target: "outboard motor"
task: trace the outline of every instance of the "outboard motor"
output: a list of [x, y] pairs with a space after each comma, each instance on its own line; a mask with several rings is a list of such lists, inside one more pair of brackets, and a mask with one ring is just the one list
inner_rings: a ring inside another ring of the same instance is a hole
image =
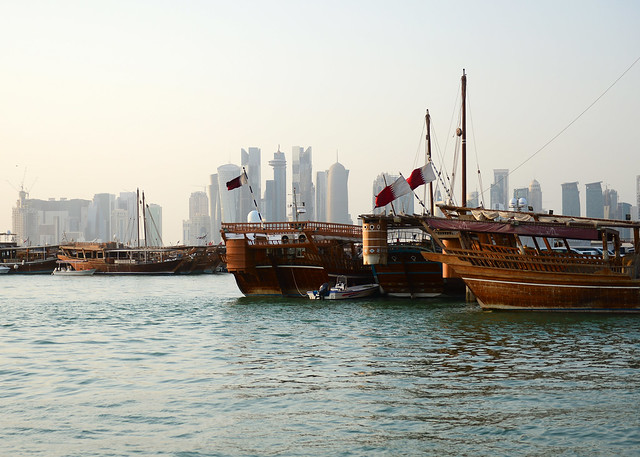
[[318, 291], [318, 296], [321, 300], [328, 296], [330, 292], [330, 287], [328, 282], [324, 282], [320, 287]]

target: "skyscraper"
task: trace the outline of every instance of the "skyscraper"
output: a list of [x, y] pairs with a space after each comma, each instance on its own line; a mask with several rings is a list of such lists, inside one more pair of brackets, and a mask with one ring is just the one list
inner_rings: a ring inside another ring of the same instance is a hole
[[86, 239], [104, 242], [111, 241], [113, 234], [111, 228], [111, 213], [115, 206], [115, 195], [105, 193], [95, 194], [89, 208], [89, 216]]
[[269, 206], [272, 212], [267, 216], [267, 220], [274, 222], [281, 222], [286, 221], [286, 161], [285, 154], [278, 149], [274, 154], [274, 158], [268, 163], [273, 169], [273, 185], [266, 184], [269, 189], [269, 195], [265, 194], [265, 198], [270, 200]]
[[637, 175], [636, 180], [636, 205], [637, 209], [640, 209], [640, 175]]
[[315, 220], [315, 214], [314, 210], [315, 202], [315, 189], [312, 180], [312, 147], [305, 149], [296, 145], [292, 149], [292, 188], [296, 195], [296, 205], [305, 207], [305, 213], [300, 214], [299, 217], [306, 220]]
[[578, 182], [569, 182], [562, 184], [562, 214], [568, 216], [580, 216], [580, 203], [578, 186]]
[[211, 229], [211, 238], [215, 245], [216, 244], [220, 243], [221, 239], [220, 233], [221, 223], [221, 212], [220, 193], [218, 181], [218, 174], [210, 175], [209, 195], [210, 207]]
[[383, 207], [375, 208], [375, 196], [379, 194], [387, 185], [390, 185], [398, 179], [399, 175], [392, 175], [385, 173], [381, 173], [373, 180], [373, 189], [372, 206], [374, 214], [392, 214], [392, 203], [396, 213], [397, 214], [413, 214], [414, 210], [414, 200], [415, 198], [413, 192], [411, 192], [397, 199]]
[[189, 219], [183, 222], [183, 242], [188, 245], [206, 245], [211, 238], [210, 231], [209, 203], [206, 193], [202, 191], [192, 193], [189, 199]]
[[316, 193], [315, 216], [315, 220], [321, 222], [327, 221], [327, 185], [328, 171], [318, 171], [316, 175]]
[[543, 208], [542, 207], [542, 197], [541, 186], [537, 180], [533, 179], [529, 186], [529, 200], [528, 204], [532, 207], [534, 212], [542, 212]]
[[241, 175], [241, 168], [234, 164], [227, 164], [218, 167], [218, 192], [220, 200], [220, 208], [221, 222], [231, 223], [234, 222], [246, 222], [242, 217], [241, 200], [241, 191], [242, 187], [231, 190], [227, 190], [226, 183]]
[[36, 210], [30, 207], [29, 193], [22, 188], [19, 192], [19, 198], [16, 203], [16, 206], [12, 208], [12, 231], [17, 237], [17, 242], [21, 244], [38, 244], [35, 238], [35, 229], [37, 222], [37, 214]]
[[603, 194], [601, 185], [601, 181], [585, 184], [586, 192], [585, 190], [586, 206], [586, 216], [594, 218], [604, 218], [604, 205]]
[[618, 194], [616, 190], [610, 189], [605, 189], [603, 193], [604, 211], [604, 218], [609, 219], [620, 219], [618, 212]]
[[509, 169], [494, 169], [494, 182], [491, 186], [490, 191], [491, 209], [506, 209], [508, 205], [509, 195], [509, 180], [508, 182], [509, 173]]
[[347, 224], [350, 223], [348, 208], [348, 176], [349, 172], [345, 169], [343, 165], [337, 162], [329, 168], [327, 182], [327, 222]]
[[148, 222], [147, 235], [149, 239], [147, 244], [150, 246], [163, 246], [162, 233], [162, 225], [163, 221], [162, 216], [162, 207], [156, 204], [150, 203], [148, 206], [148, 210], [147, 214]]
[[243, 220], [246, 221], [247, 214], [252, 210], [256, 209], [253, 201], [255, 197], [256, 204], [260, 205], [261, 191], [261, 149], [256, 147], [249, 147], [248, 150], [241, 149], [241, 165], [245, 168], [251, 188], [253, 192], [253, 198], [251, 195], [249, 186], [243, 186], [241, 189], [241, 200], [242, 204], [241, 215]]

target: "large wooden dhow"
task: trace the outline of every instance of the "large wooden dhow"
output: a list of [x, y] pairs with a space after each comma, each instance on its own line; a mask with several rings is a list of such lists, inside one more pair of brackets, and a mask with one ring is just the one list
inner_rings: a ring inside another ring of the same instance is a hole
[[255, 295], [307, 296], [306, 291], [316, 289], [326, 282], [333, 286], [338, 276], [345, 276], [351, 285], [374, 283], [370, 267], [363, 264], [362, 257], [362, 227], [342, 224], [305, 221], [290, 222], [238, 223], [222, 223], [221, 231], [226, 247], [226, 252], [222, 257], [229, 272], [233, 274], [242, 293], [248, 296]]
[[96, 243], [88, 242], [76, 242], [60, 246], [60, 251], [58, 255], [59, 260], [72, 266], [73, 269], [78, 271], [94, 269], [96, 274], [172, 274], [177, 272], [180, 267], [191, 259], [185, 255], [186, 250], [167, 247], [129, 247], [117, 242]]
[[[455, 269], [475, 296], [481, 307], [488, 310], [522, 310], [624, 312], [640, 311], [640, 249], [639, 222], [593, 219], [509, 211], [494, 211], [446, 206], [442, 206], [445, 218], [425, 217], [422, 222], [442, 248], [443, 253], [425, 252], [421, 255], [428, 260], [443, 262]], [[623, 253], [620, 233], [622, 231], [633, 233], [630, 249]], [[578, 248], [586, 243], [593, 247], [586, 253]]]

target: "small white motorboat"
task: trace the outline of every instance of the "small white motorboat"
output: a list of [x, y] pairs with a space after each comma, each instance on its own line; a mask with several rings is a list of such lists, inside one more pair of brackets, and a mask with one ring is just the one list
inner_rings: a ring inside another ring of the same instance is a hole
[[379, 284], [368, 284], [352, 286], [348, 287], [346, 277], [342, 276], [338, 276], [335, 286], [330, 288], [328, 283], [323, 284], [318, 290], [308, 291], [306, 292], [310, 299], [326, 299], [331, 300], [346, 299], [363, 298], [379, 293]]
[[9, 272], [10, 271], [10, 267], [4, 265], [0, 265], [0, 274], [5, 274]]
[[96, 271], [96, 269], [77, 270], [73, 269], [70, 265], [64, 266], [65, 265], [60, 265], [53, 270], [52, 275], [67, 276], [88, 276], [93, 275]]

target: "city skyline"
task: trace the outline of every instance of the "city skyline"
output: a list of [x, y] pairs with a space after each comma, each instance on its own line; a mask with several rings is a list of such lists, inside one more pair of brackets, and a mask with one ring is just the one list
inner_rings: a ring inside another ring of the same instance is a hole
[[[150, 5], [116, 1], [106, 5], [63, 1], [35, 6], [18, 2], [2, 4], [0, 14], [11, 19], [0, 31], [6, 51], [2, 60], [0, 152], [1, 156], [0, 231], [11, 229], [11, 212], [22, 184], [34, 199], [65, 198], [91, 199], [95, 193], [115, 193], [144, 188], [148, 197], [162, 205], [166, 243], [182, 240], [182, 221], [188, 220], [188, 198], [193, 191], [206, 189], [219, 164], [236, 160], [238, 149], [251, 144], [262, 149], [262, 177], [272, 175], [265, 159], [280, 147], [286, 153], [299, 143], [313, 146], [313, 170], [328, 170], [338, 156], [349, 173], [349, 212], [354, 220], [358, 214], [370, 212], [371, 182], [380, 172], [407, 174], [424, 160], [424, 114], [428, 108], [432, 117], [433, 159], [439, 168], [451, 167], [451, 134], [448, 130], [463, 67], [468, 74], [468, 192], [481, 191], [486, 206], [493, 169], [510, 169], [509, 184], [514, 188], [524, 188], [535, 178], [543, 188], [543, 208], [561, 210], [561, 183], [574, 181], [615, 186], [620, 202], [636, 202], [636, 180], [635, 107], [640, 103], [638, 54], [640, 5], [634, 1], [537, 3], [403, 1], [389, 4], [364, 2], [305, 4], [282, 1], [244, 5], [221, 2], [195, 4], [188, 8], [178, 4]], [[478, 167], [483, 181], [476, 181]]]
[[[245, 222], [249, 212], [256, 208], [260, 210], [264, 221], [290, 221], [296, 218], [293, 209], [294, 189], [301, 189], [301, 179], [311, 181], [313, 174], [310, 146], [306, 148], [295, 146], [292, 150], [292, 156], [303, 153], [290, 166], [299, 173], [292, 173], [289, 181], [286, 177], [286, 155], [278, 149], [269, 163], [274, 169], [274, 180], [267, 179], [263, 199], [257, 193], [250, 193], [253, 187], [260, 189], [260, 184], [248, 178], [246, 184], [229, 192], [225, 183], [238, 177], [249, 166], [247, 152], [243, 147], [239, 155], [244, 167], [233, 164], [223, 164], [211, 175], [208, 190], [192, 192], [188, 201], [188, 219], [182, 221], [182, 238], [175, 243], [162, 241], [162, 206], [148, 203], [152, 222], [150, 237], [154, 245], [186, 244], [191, 245], [217, 244], [220, 240], [220, 222]], [[114, 239], [130, 243], [134, 237], [131, 231], [137, 192], [122, 192], [118, 195], [106, 193], [94, 194], [92, 200], [72, 199], [31, 199], [26, 191], [21, 191], [16, 205], [12, 209], [12, 232], [18, 236], [18, 241], [28, 240], [29, 244], [55, 244], [72, 239], [80, 241], [105, 241]], [[560, 211], [542, 206], [543, 192], [537, 180], [533, 179], [528, 187], [510, 187], [508, 181], [509, 169], [494, 169], [494, 183], [490, 185], [491, 200], [489, 209], [512, 209], [511, 200], [523, 197], [527, 200], [524, 209], [540, 212], [554, 211], [558, 214], [613, 219], [638, 218], [638, 206], [621, 200], [617, 190], [608, 186], [602, 187], [602, 181], [584, 184], [584, 197], [580, 198], [580, 182], [562, 182], [562, 206]], [[316, 172], [317, 193], [307, 196], [311, 201], [315, 200], [319, 217], [312, 219], [323, 222], [356, 223], [348, 208], [348, 171], [337, 161], [329, 169]], [[373, 181], [371, 210], [366, 213], [391, 212], [391, 206], [375, 209], [375, 196], [389, 183], [399, 177], [383, 171]], [[414, 208], [414, 194], [410, 193], [395, 201], [396, 212], [409, 214], [422, 211]], [[251, 147], [253, 173], [261, 167], [261, 148]], [[474, 207], [484, 201], [476, 190], [468, 193], [468, 206]], [[434, 191], [436, 203], [442, 200], [443, 191], [436, 185]], [[283, 214], [288, 206], [289, 213], [277, 219], [273, 212], [277, 205]], [[635, 179], [639, 186], [635, 201], [640, 198], [640, 174]], [[300, 175], [301, 164], [306, 170], [304, 179]], [[313, 182], [307, 182], [304, 187], [314, 189]], [[282, 195], [276, 196], [275, 187], [282, 189]], [[298, 217], [304, 220], [308, 214], [302, 213]], [[288, 194], [284, 191], [290, 185], [292, 192]], [[430, 199], [425, 194], [425, 202], [428, 206]], [[144, 191], [140, 198], [144, 202]]]

